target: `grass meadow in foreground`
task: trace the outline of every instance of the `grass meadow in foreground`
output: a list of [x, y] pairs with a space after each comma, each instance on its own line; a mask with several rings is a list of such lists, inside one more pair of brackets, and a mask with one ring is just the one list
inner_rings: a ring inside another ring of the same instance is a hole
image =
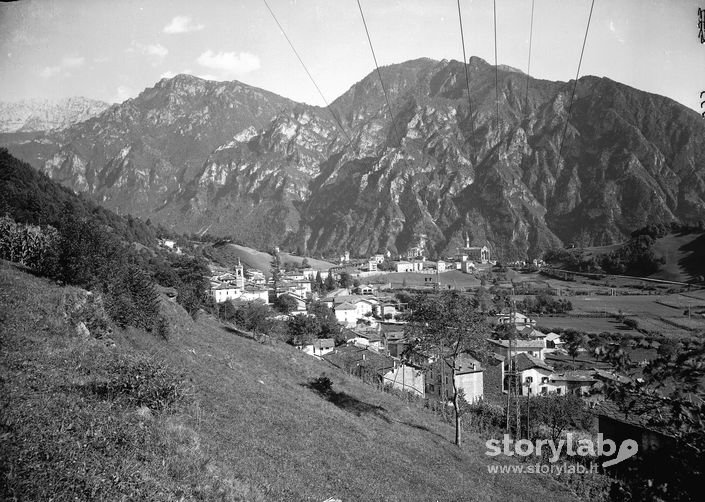
[[[205, 314], [196, 323], [177, 305], [164, 300], [163, 308], [173, 327], [168, 342], [136, 330], [113, 332], [111, 341], [79, 336], [61, 315], [62, 298], [68, 290], [28, 275], [5, 263], [0, 266], [0, 383], [2, 390], [0, 417], [1, 480], [0, 499], [189, 500], [322, 501], [332, 497], [347, 501], [445, 500], [450, 501], [539, 500], [543, 502], [573, 500], [574, 496], [550, 478], [539, 476], [489, 475], [487, 465], [484, 442], [468, 433], [463, 450], [452, 445], [453, 429], [435, 416], [366, 385], [286, 345], [264, 345], [236, 335]], [[333, 389], [348, 395], [347, 405], [333, 404], [308, 387], [310, 381], [324, 373], [333, 381]]]

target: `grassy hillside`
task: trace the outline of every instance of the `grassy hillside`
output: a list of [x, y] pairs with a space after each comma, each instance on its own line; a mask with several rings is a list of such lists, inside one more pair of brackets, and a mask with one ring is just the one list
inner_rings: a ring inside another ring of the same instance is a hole
[[[219, 244], [207, 247], [204, 251], [210, 258], [224, 266], [232, 266], [236, 264], [239, 259], [245, 266], [258, 269], [269, 274], [272, 255], [268, 253], [256, 250], [245, 246], [227, 243], [229, 244]], [[311, 258], [307, 258], [309, 265], [315, 269], [326, 270], [335, 265], [332, 263]], [[299, 264], [303, 261], [302, 257], [296, 256], [289, 253], [282, 252], [280, 255], [282, 263], [293, 262]]]
[[656, 255], [664, 258], [666, 262], [657, 273], [651, 277], [660, 279], [687, 282], [705, 274], [705, 234], [699, 233], [686, 233], [684, 234], [670, 234], [657, 240], [654, 244], [654, 251]]
[[[696, 279], [699, 275], [705, 275], [705, 234], [698, 232], [678, 232], [668, 234], [655, 240], [653, 247], [654, 254], [658, 258], [663, 258], [665, 262], [656, 273], [650, 274], [650, 278], [673, 281], [686, 282]], [[583, 249], [586, 258], [595, 257], [599, 259], [603, 256], [619, 249], [625, 244], [615, 244], [610, 246], [588, 247]]]
[[[236, 335], [206, 315], [195, 322], [177, 305], [164, 300], [163, 307], [173, 326], [169, 342], [136, 330], [113, 332], [111, 340], [79, 335], [64, 318], [68, 298], [82, 294], [80, 290], [58, 287], [45, 280], [30, 276], [0, 261], [0, 381], [2, 401], [0, 412], [0, 499], [91, 499], [324, 501], [331, 496], [345, 501], [422, 500], [466, 501], [517, 500], [564, 501], [574, 498], [551, 479], [533, 475], [488, 475], [484, 441], [469, 435], [462, 451], [452, 445], [453, 429], [432, 416], [331, 369], [325, 364], [284, 345], [263, 345]], [[348, 395], [342, 404], [333, 405], [305, 385], [324, 371], [333, 380], [333, 389]]]

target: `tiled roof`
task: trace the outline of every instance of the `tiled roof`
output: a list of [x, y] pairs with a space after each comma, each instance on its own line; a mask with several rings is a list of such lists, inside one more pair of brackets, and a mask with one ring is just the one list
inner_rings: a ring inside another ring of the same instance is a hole
[[343, 328], [342, 333], [345, 337], [347, 341], [348, 340], [360, 337], [361, 338], [365, 338], [370, 341], [380, 341], [382, 336], [376, 331], [356, 330], [349, 328]]
[[232, 290], [239, 289], [234, 286], [229, 285], [225, 284], [221, 284], [211, 288], [213, 290]]
[[470, 355], [471, 354], [463, 353], [457, 356], [456, 361], [456, 374], [462, 374], [483, 371], [483, 369], [479, 361]]
[[332, 352], [321, 357], [338, 368], [347, 368], [358, 365], [365, 366], [379, 370], [381, 369], [394, 367], [394, 360], [390, 357], [388, 357], [368, 349], [350, 345], [343, 347], [339, 347]]
[[327, 339], [320, 339], [316, 340], [313, 344], [314, 347], [318, 349], [331, 348], [333, 348], [335, 345], [334, 339], [330, 338], [325, 338]]
[[349, 302], [344, 302], [334, 307], [334, 310], [338, 311], [341, 310], [356, 310], [356, 306], [353, 304]]
[[560, 339], [560, 335], [557, 334], [553, 332], [549, 332], [546, 336], [546, 340], [549, 341], [561, 340]]
[[597, 380], [594, 376], [594, 370], [575, 370], [571, 371], [567, 371], [559, 373], [555, 373], [550, 376], [551, 381], [561, 381], [584, 382], [594, 382]]
[[[603, 369], [608, 369], [612, 366], [607, 362], [598, 360], [590, 357], [586, 354], [577, 356], [574, 362], [577, 363], [579, 367], [586, 367], [590, 369], [598, 368]], [[573, 359], [566, 354], [555, 352], [550, 352], [545, 355], [545, 359], [548, 363], [556, 365], [558, 364], [571, 365], [573, 364]]]
[[622, 383], [627, 383], [631, 382], [631, 379], [623, 375], [620, 375], [615, 373], [600, 369], [594, 369], [594, 375], [600, 378], [617, 382]]
[[546, 334], [542, 333], [541, 331], [537, 330], [530, 326], [527, 326], [518, 331], [523, 335], [527, 337], [536, 339], [539, 338], [543, 339], [546, 338]]
[[[544, 349], [545, 347], [543, 341], [533, 340], [512, 340], [512, 349]], [[508, 340], [487, 339], [489, 342], [502, 347], [508, 348], [509, 344]]]
[[525, 353], [521, 353], [513, 357], [516, 367], [517, 371], [524, 371], [531, 368], [540, 368], [549, 371], [553, 371], [553, 367], [548, 365], [540, 359]]
[[626, 395], [624, 403], [620, 404], [610, 400], [604, 401], [596, 405], [592, 412], [599, 416], [604, 416], [625, 423], [656, 431], [666, 435], [673, 435], [668, 425], [671, 421], [672, 415], [667, 401], [661, 398], [655, 396], [639, 395]]

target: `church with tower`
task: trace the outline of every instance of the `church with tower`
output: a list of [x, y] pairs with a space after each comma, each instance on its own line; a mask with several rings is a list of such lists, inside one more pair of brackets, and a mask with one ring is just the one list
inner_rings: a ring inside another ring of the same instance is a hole
[[457, 247], [456, 261], [462, 262], [471, 261], [476, 263], [487, 264], [490, 260], [490, 249], [486, 246], [479, 247], [477, 246], [471, 246], [469, 234], [466, 233], [465, 240], [465, 247]]

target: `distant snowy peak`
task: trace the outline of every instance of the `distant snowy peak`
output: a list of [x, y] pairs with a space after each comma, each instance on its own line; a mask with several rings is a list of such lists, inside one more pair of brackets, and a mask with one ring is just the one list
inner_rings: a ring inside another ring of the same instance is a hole
[[23, 100], [16, 102], [0, 102], [0, 132], [6, 133], [15, 132], [31, 132], [65, 128], [98, 115], [112, 105], [106, 102], [79, 97], [72, 97], [58, 100], [34, 99]]

